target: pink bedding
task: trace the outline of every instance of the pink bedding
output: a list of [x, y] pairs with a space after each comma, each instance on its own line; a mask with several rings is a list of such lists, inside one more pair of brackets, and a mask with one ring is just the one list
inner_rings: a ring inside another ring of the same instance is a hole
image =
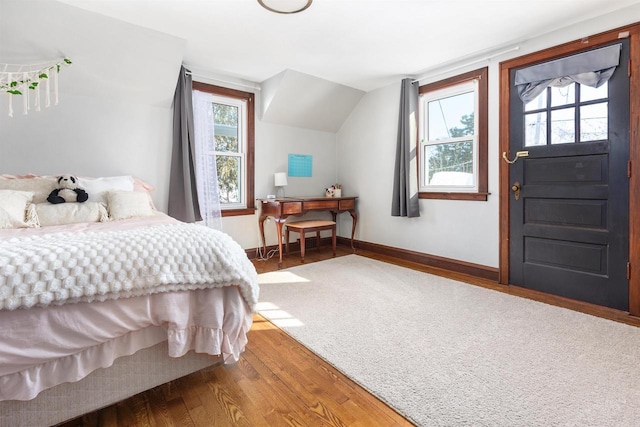
[[235, 286], [186, 292], [171, 292], [127, 299], [10, 311], [0, 311], [0, 400], [27, 400], [33, 398], [42, 390], [61, 383], [79, 380], [97, 368], [110, 366], [116, 358], [133, 353], [138, 350], [168, 340], [170, 357], [179, 357], [191, 350], [212, 355], [221, 355], [226, 363], [237, 361], [246, 344], [246, 334], [251, 327], [252, 314]]
[[[252, 308], [237, 285], [187, 291], [162, 292], [149, 295], [98, 302], [69, 303], [64, 305], [0, 311], [0, 400], [28, 400], [34, 398], [40, 391], [65, 382], [77, 381], [96, 369], [110, 366], [117, 357], [129, 355], [163, 341], [168, 341], [169, 357], [179, 357], [190, 351], [221, 357], [226, 364], [237, 361], [247, 342], [246, 337], [252, 322]], [[0, 231], [0, 239], [73, 231], [121, 230], [175, 223], [174, 219], [160, 213], [153, 217], [101, 223], [83, 223], [70, 225]]]
[[23, 237], [61, 232], [105, 231], [127, 230], [164, 224], [174, 224], [179, 221], [163, 213], [156, 211], [155, 215], [151, 217], [136, 217], [124, 220], [101, 222], [89, 222], [61, 225], [33, 228], [0, 229], [0, 240], [16, 237]]

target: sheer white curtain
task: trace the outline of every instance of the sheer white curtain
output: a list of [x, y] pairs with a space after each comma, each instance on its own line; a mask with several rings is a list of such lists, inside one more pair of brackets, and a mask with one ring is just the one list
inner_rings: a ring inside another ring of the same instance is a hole
[[204, 92], [193, 91], [193, 102], [194, 124], [196, 184], [201, 214], [205, 225], [211, 228], [222, 230], [221, 212], [218, 191], [217, 171], [214, 151], [215, 147], [214, 130], [213, 103], [212, 95]]

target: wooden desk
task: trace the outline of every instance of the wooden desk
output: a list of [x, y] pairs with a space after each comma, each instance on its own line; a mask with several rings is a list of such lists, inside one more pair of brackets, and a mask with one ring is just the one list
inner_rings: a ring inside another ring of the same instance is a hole
[[288, 216], [298, 216], [309, 212], [320, 211], [327, 211], [331, 213], [333, 221], [336, 221], [337, 213], [349, 212], [353, 220], [351, 239], [351, 246], [354, 251], [354, 238], [357, 221], [357, 214], [355, 208], [356, 197], [285, 197], [287, 198], [265, 199], [258, 199], [261, 207], [261, 211], [259, 219], [259, 227], [265, 253], [266, 253], [266, 244], [264, 232], [264, 223], [268, 216], [273, 217], [276, 225], [278, 241], [279, 257], [279, 266], [282, 265], [283, 252], [282, 247], [282, 231], [285, 221]]

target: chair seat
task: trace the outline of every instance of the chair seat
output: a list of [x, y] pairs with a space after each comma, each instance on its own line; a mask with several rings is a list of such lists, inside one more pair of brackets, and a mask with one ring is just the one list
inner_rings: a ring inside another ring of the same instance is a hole
[[311, 231], [310, 229], [321, 227], [324, 229], [329, 229], [336, 224], [334, 221], [326, 220], [306, 220], [302, 221], [289, 222], [285, 224], [288, 227], [294, 229], [303, 229]]
[[298, 232], [300, 235], [300, 243], [301, 259], [304, 264], [305, 250], [305, 232], [316, 232], [317, 244], [318, 251], [320, 246], [320, 231], [331, 230], [332, 234], [332, 244], [333, 256], [336, 256], [336, 222], [328, 220], [305, 220], [299, 221], [285, 223], [286, 253], [289, 253], [289, 231]]

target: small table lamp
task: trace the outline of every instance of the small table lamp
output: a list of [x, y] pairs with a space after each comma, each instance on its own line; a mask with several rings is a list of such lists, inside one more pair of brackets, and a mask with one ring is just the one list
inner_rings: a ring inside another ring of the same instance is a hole
[[287, 184], [287, 174], [284, 172], [279, 172], [274, 174], [274, 182], [276, 187], [278, 187], [276, 195], [279, 199], [285, 197], [285, 193], [284, 188]]

